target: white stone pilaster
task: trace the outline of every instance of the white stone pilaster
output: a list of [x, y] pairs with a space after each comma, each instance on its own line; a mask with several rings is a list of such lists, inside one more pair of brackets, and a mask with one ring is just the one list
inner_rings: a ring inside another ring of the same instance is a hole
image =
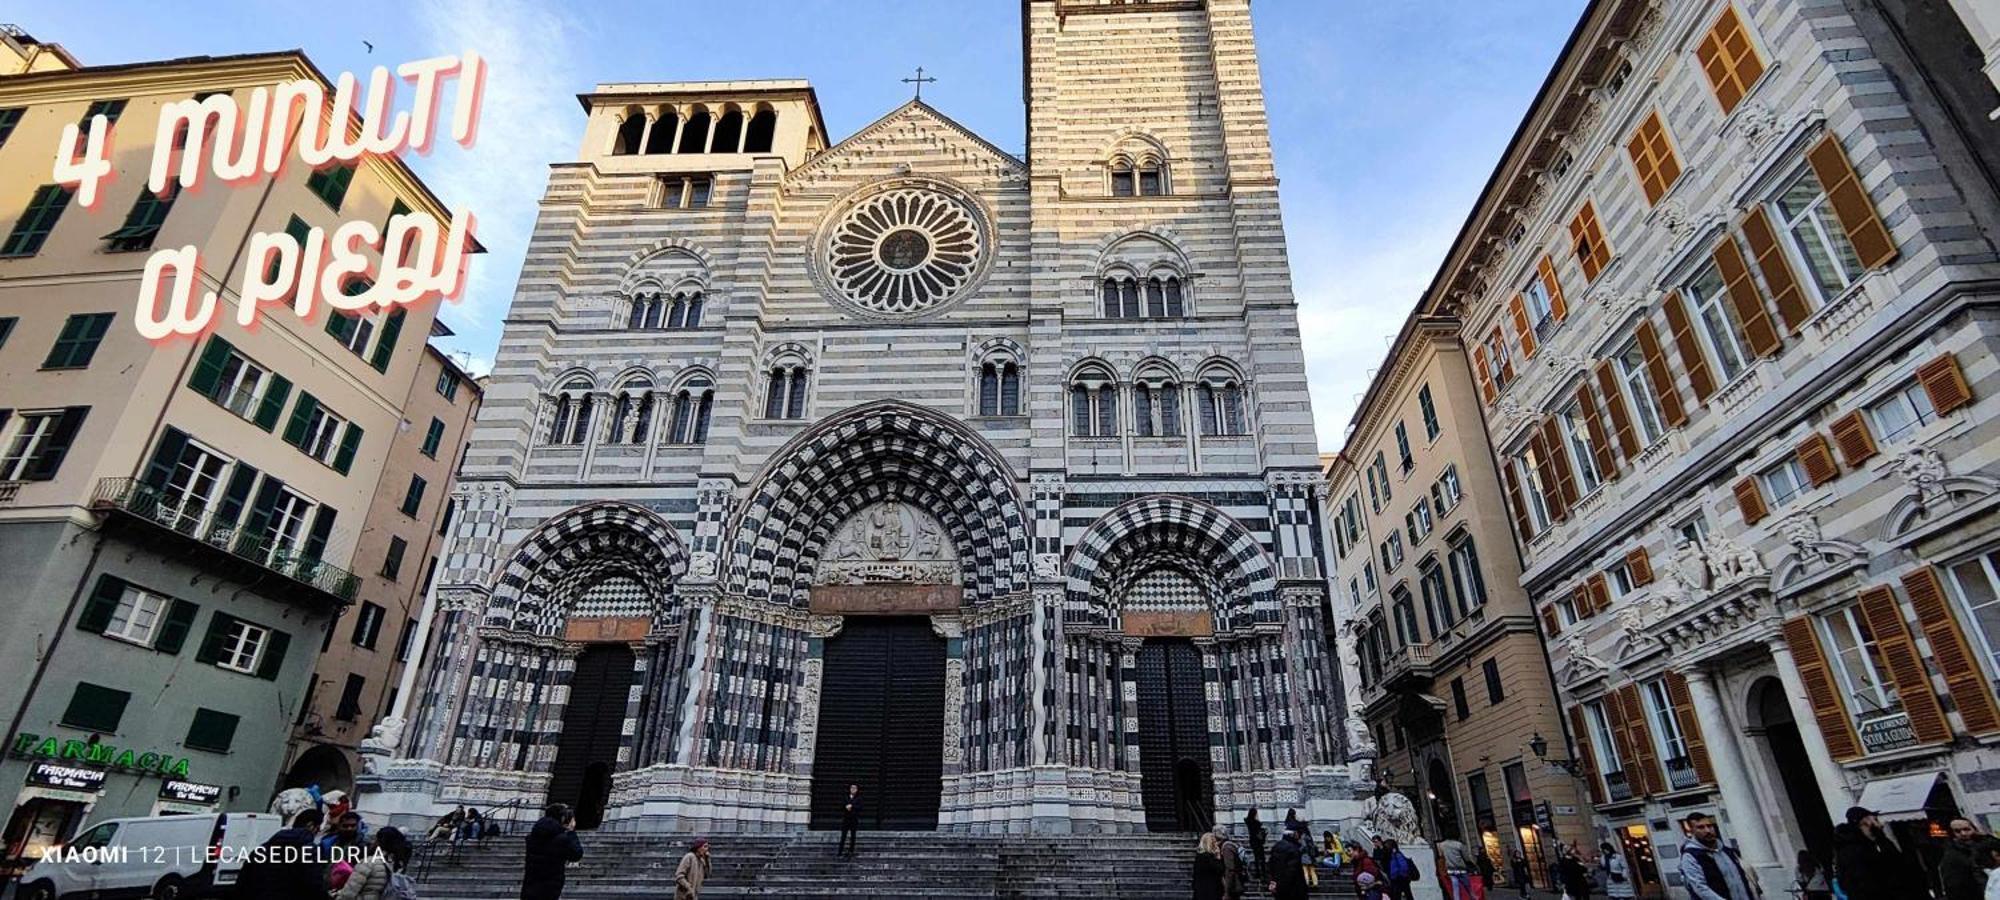
[[[1723, 807], [1727, 814], [1725, 838], [1737, 840], [1744, 864], [1765, 879], [1779, 871], [1772, 842], [1747, 769], [1738, 731], [1726, 716], [1710, 674], [1696, 669], [1685, 674], [1697, 719], [1705, 724], [1708, 749]], [[1777, 886], [1784, 882], [1777, 880], [1765, 882]]]

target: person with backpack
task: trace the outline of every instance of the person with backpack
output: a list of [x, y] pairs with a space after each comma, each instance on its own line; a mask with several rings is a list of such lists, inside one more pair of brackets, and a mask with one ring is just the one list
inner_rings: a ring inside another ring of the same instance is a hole
[[1245, 825], [1253, 859], [1253, 876], [1261, 881], [1265, 876], [1266, 868], [1265, 864], [1267, 831], [1258, 814], [1256, 809], [1252, 808], [1245, 817]]
[[337, 900], [417, 900], [413, 883], [405, 873], [412, 855], [411, 844], [398, 828], [384, 827], [375, 833], [372, 842], [375, 852], [366, 855], [357, 863], [347, 881], [335, 896]]
[[1286, 829], [1274, 847], [1270, 860], [1271, 869], [1267, 883], [1267, 888], [1276, 900], [1306, 900], [1309, 889], [1305, 880], [1302, 843], [1298, 831]]
[[1704, 813], [1696, 812], [1683, 819], [1688, 836], [1681, 849], [1680, 874], [1694, 900], [1757, 900], [1759, 895], [1753, 877], [1743, 864], [1737, 851], [1721, 842], [1716, 819]]
[[1636, 888], [1630, 877], [1629, 865], [1623, 855], [1610, 842], [1603, 842], [1600, 846], [1599, 876], [1603, 884], [1606, 895], [1613, 900], [1632, 900], [1636, 895]]
[[1411, 900], [1413, 895], [1411, 885], [1421, 879], [1420, 870], [1408, 856], [1402, 852], [1397, 841], [1391, 839], [1384, 842], [1384, 850], [1386, 854], [1386, 889], [1390, 900]]
[[526, 838], [523, 882], [520, 894], [521, 900], [559, 900], [565, 886], [567, 865], [583, 859], [584, 851], [574, 829], [574, 819], [567, 804], [553, 803], [546, 807], [544, 817], [537, 821]]
[[316, 839], [324, 815], [315, 806], [301, 811], [293, 819], [291, 827], [278, 831], [261, 845], [262, 854], [244, 865], [238, 877], [237, 896], [261, 900], [325, 900], [328, 894], [325, 881], [326, 867], [323, 863]]

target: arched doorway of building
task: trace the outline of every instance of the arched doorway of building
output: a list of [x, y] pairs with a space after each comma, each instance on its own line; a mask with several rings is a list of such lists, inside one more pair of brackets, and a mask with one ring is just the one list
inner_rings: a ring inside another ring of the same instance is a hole
[[942, 794], [946, 641], [934, 632], [927, 616], [851, 616], [825, 645], [817, 740], [814, 750], [810, 828], [822, 830], [839, 829], [850, 784], [861, 789], [860, 827], [867, 830], [932, 830], [937, 826]]
[[299, 754], [288, 771], [284, 783], [284, 788], [307, 788], [317, 785], [323, 793], [339, 790], [351, 795], [353, 787], [351, 765], [345, 753], [336, 746], [321, 744], [311, 747]]
[[1159, 832], [1205, 831], [1213, 825], [1212, 767], [1200, 652], [1190, 639], [1180, 638], [1146, 639], [1137, 652], [1137, 685], [1142, 798], [1148, 831]]
[[1822, 792], [1815, 778], [1800, 730], [1780, 681], [1774, 677], [1764, 677], [1753, 682], [1748, 692], [1748, 707], [1753, 719], [1753, 730], [1761, 730], [1771, 767], [1782, 790], [1782, 805], [1792, 824], [1792, 832], [1820, 860], [1831, 860], [1833, 851], [1833, 824], [1827, 814]]
[[578, 829], [593, 829], [602, 823], [610, 792], [610, 775], [615, 768], [635, 669], [635, 656], [630, 646], [621, 642], [588, 645], [577, 657], [551, 775], [548, 801], [568, 804], [574, 812]]

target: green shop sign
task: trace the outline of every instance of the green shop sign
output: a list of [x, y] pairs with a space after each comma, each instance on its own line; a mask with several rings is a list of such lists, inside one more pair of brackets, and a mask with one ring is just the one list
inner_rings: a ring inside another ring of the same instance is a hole
[[78, 739], [65, 739], [22, 732], [18, 733], [12, 745], [12, 755], [23, 758], [68, 761], [134, 773], [186, 779], [189, 774], [189, 759], [156, 752], [124, 749], [109, 744]]

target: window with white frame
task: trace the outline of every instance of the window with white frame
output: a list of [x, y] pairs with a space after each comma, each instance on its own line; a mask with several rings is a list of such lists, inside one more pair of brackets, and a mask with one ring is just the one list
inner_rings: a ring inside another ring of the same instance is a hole
[[1708, 526], [1705, 515], [1698, 513], [1676, 524], [1674, 529], [1679, 538], [1681, 543], [1690, 543], [1698, 547], [1705, 547], [1708, 533]]
[[6, 451], [0, 458], [0, 481], [21, 480], [30, 465], [39, 454], [54, 432], [63, 415], [60, 409], [46, 411], [23, 412], [16, 415], [11, 432], [5, 443]]
[[1614, 602], [1633, 592], [1637, 587], [1631, 570], [1627, 562], [1621, 560], [1604, 570], [1609, 599]]
[[1362, 575], [1363, 582], [1367, 590], [1371, 595], [1379, 592], [1379, 583], [1372, 562], [1364, 563]]
[[1486, 345], [1490, 380], [1496, 389], [1504, 389], [1510, 381], [1514, 373], [1509, 343], [1496, 331], [1489, 338]]
[[1427, 501], [1421, 499], [1406, 515], [1406, 524], [1410, 537], [1412, 546], [1421, 543], [1432, 532], [1434, 522], [1430, 505]]
[[1574, 601], [1574, 591], [1564, 591], [1559, 593], [1554, 605], [1563, 626], [1572, 626], [1582, 619]]
[[1976, 645], [1987, 662], [1989, 675], [2000, 676], [2000, 550], [1995, 550], [1946, 566], [1944, 581], [1948, 591], [1960, 606], [1963, 617], [1973, 623], [1972, 633]]
[[157, 520], [171, 528], [189, 533], [197, 532], [218, 499], [223, 475], [231, 460], [217, 452], [190, 440], [183, 448], [161, 492], [155, 516]]
[[1689, 757], [1687, 741], [1678, 721], [1665, 679], [1654, 679], [1644, 685], [1643, 691], [1648, 714], [1653, 722], [1652, 732], [1661, 759], [1667, 763], [1670, 770], [1678, 763], [1684, 763]]
[[1803, 166], [1767, 204], [1777, 226], [1786, 236], [1787, 248], [1796, 266], [1807, 274], [1806, 286], [1819, 305], [1839, 296], [1866, 273], [1839, 220], [1823, 187], [1810, 166]]
[[145, 646], [151, 646], [171, 602], [168, 598], [142, 590], [132, 584], [125, 584], [111, 618], [102, 633], [106, 636]]
[[1475, 541], [1470, 535], [1460, 531], [1453, 534], [1448, 562], [1461, 614], [1468, 615], [1485, 605], [1488, 598]]
[[1683, 287], [1683, 294], [1693, 309], [1703, 341], [1715, 363], [1718, 383], [1729, 383], [1746, 369], [1751, 357], [1742, 339], [1742, 331], [1718, 269], [1712, 264], [1705, 267]]
[[224, 362], [216, 384], [215, 399], [223, 406], [240, 417], [247, 419], [254, 417], [270, 378], [270, 373], [238, 352], [232, 349]]
[[1404, 548], [1401, 533], [1392, 529], [1388, 536], [1381, 542], [1380, 549], [1384, 573], [1389, 573], [1395, 571], [1404, 559]]
[[324, 405], [315, 405], [309, 412], [303, 439], [299, 445], [301, 450], [317, 461], [331, 465], [336, 451], [339, 446], [342, 432], [348, 424], [345, 419], [335, 414]]
[[228, 632], [223, 637], [216, 664], [223, 668], [249, 674], [256, 674], [262, 661], [262, 657], [270, 638], [270, 633], [268, 629], [240, 620], [230, 620]]
[[1917, 381], [1911, 380], [1867, 407], [1869, 423], [1878, 441], [1885, 443], [1896, 441], [1936, 419], [1936, 412], [1928, 394]]
[[1602, 474], [1598, 471], [1596, 459], [1581, 406], [1573, 401], [1558, 414], [1559, 426], [1568, 456], [1575, 473], [1579, 495], [1587, 495], [1596, 490], [1602, 483]]
[[1463, 497], [1463, 489], [1455, 463], [1446, 466], [1432, 486], [1432, 494], [1435, 510], [1440, 518], [1455, 508]]
[[1538, 335], [1545, 335], [1552, 320], [1552, 300], [1546, 286], [1538, 272], [1531, 275], [1521, 291], [1526, 313], [1532, 329]]
[[1532, 447], [1526, 447], [1513, 460], [1517, 479], [1520, 485], [1525, 514], [1533, 533], [1539, 534], [1551, 525], [1551, 515], [1547, 497], [1536, 474], [1541, 469], [1541, 462]]
[[1858, 606], [1851, 606], [1823, 615], [1818, 620], [1823, 638], [1827, 641], [1835, 673], [1848, 700], [1847, 706], [1858, 719], [1866, 719], [1901, 710], [1900, 701], [1886, 675], [1886, 666]]
[[1626, 399], [1631, 405], [1633, 412], [1633, 426], [1640, 445], [1649, 446], [1660, 438], [1664, 432], [1662, 416], [1642, 351], [1635, 340], [1626, 344], [1613, 356]]
[[1585, 704], [1586, 715], [1591, 733], [1591, 749], [1596, 759], [1598, 771], [1608, 776], [1622, 772], [1622, 763], [1602, 701], [1591, 701]]
[[293, 555], [302, 548], [309, 527], [308, 523], [316, 506], [313, 501], [287, 488], [280, 490], [268, 522], [267, 544], [271, 561]]
[[1805, 491], [1811, 484], [1797, 455], [1788, 455], [1780, 461], [1758, 473], [1757, 477], [1764, 496], [1772, 507], [1782, 506]]

